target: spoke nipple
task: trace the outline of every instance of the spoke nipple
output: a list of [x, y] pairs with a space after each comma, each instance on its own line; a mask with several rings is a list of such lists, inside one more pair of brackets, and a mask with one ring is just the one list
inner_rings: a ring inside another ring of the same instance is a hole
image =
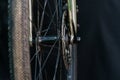
[[78, 25], [77, 23], [77, 27], [80, 27], [79, 23]]
[[76, 7], [76, 12], [79, 12], [79, 9], [77, 4]]
[[77, 37], [77, 41], [80, 41], [82, 39], [79, 37]]
[[77, 14], [79, 11], [79, 9], [76, 9]]
[[78, 5], [76, 5], [77, 10], [78, 9]]
[[73, 78], [69, 75], [68, 78], [69, 79]]
[[65, 53], [69, 53], [69, 50], [65, 49]]
[[67, 16], [67, 13], [65, 11], [65, 16]]

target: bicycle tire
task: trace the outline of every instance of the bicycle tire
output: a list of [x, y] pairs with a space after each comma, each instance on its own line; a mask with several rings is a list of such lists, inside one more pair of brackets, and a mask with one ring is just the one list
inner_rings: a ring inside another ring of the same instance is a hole
[[9, 15], [8, 22], [9, 28], [8, 26], [9, 31], [8, 36], [9, 34], [9, 54], [10, 52], [9, 56], [10, 68], [10, 72], [11, 80], [31, 80], [30, 64], [29, 49], [29, 40], [28, 42], [29, 35], [29, 31], [28, 16], [26, 15], [29, 15], [28, 10], [28, 0], [11, 0], [7, 1], [9, 2], [8, 6], [9, 12], [8, 11]]

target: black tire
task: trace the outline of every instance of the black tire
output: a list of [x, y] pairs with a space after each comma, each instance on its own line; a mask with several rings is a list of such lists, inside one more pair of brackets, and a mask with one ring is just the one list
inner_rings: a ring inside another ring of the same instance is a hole
[[[76, 44], [67, 44], [68, 47], [71, 55], [71, 59], [72, 59], [70, 66], [71, 66], [68, 70], [65, 66], [65, 64], [62, 52], [61, 50], [63, 50], [62, 47], [64, 45], [60, 44], [62, 43], [61, 36], [60, 34], [62, 33], [61, 27], [62, 21], [63, 5], [65, 5], [66, 4], [62, 2], [62, 0], [48, 0], [49, 1], [50, 1], [50, 3], [47, 7], [45, 12], [43, 12], [45, 3], [43, 2], [48, 1], [46, 0], [37, 0], [34, 2], [33, 3], [33, 28], [33, 43], [32, 47], [30, 47], [29, 42], [29, 23], [30, 21], [28, 17], [29, 13], [29, 9], [28, 4], [29, 6], [29, 0], [9, 0], [9, 42], [10, 62], [10, 66], [11, 80], [77, 80], [77, 76], [76, 78], [77, 72], [77, 54], [76, 50], [77, 48]], [[43, 7], [40, 7], [36, 6], [40, 3], [38, 1], [40, 1]], [[51, 20], [55, 21], [51, 23], [51, 26], [49, 26], [49, 29], [46, 27], [50, 24]], [[55, 36], [57, 37], [55, 40], [51, 39], [51, 36]], [[36, 8], [40, 10], [41, 14], [39, 12], [39, 17]], [[45, 37], [48, 37], [52, 40], [47, 41]], [[41, 19], [41, 17], [43, 21], [36, 21], [39, 19], [37, 18]], [[48, 10], [50, 6], [52, 7], [50, 12], [49, 10]], [[45, 29], [48, 29], [46, 32], [45, 33]], [[42, 16], [46, 17], [44, 18], [44, 20]], [[55, 16], [54, 18], [54, 14], [55, 12]]]
[[9, 48], [10, 56], [9, 54], [10, 62], [10, 72], [11, 80], [31, 80], [30, 64], [29, 49], [29, 40], [28, 42], [29, 34], [29, 26], [28, 22], [29, 24], [28, 16], [26, 15], [30, 15], [28, 13], [28, 0], [9, 0], [9, 4], [8, 6], [9, 10], [8, 14], [9, 12], [9, 17], [8, 21], [9, 27]]

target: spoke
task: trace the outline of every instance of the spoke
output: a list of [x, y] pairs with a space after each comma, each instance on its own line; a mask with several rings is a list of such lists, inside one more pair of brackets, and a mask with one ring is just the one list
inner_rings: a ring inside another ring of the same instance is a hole
[[40, 24], [39, 32], [40, 31], [41, 33], [42, 29], [43, 23], [44, 18], [45, 10], [48, 0], [45, 0], [44, 6], [41, 19]]
[[51, 15], [52, 17], [52, 12], [50, 4], [48, 2], [48, 7]]
[[[39, 5], [38, 4], [39, 8], [37, 9], [41, 10], [40, 9], [44, 10], [44, 8], [41, 3], [40, 0], [37, 0], [37, 1]], [[50, 16], [45, 10], [45, 14], [49, 17]], [[42, 0], [42, 1], [43, 1], [44, 0]]]
[[[57, 46], [59, 46], [57, 58], [56, 62], [54, 75], [53, 80], [57, 79], [56, 78], [56, 75], [58, 67], [59, 60], [60, 56], [60, 42], [59, 40], [59, 45]], [[57, 26], [59, 26], [58, 21], [58, 10], [57, 5], [58, 5], [57, 1], [55, 2], [56, 6], [56, 14], [57, 18], [56, 16], [57, 24]], [[57, 30], [57, 31], [59, 35], [59, 30]]]
[[40, 7], [43, 9], [43, 7], [40, 1], [41, 0], [37, 0]]
[[[46, 0], [44, 5], [44, 9], [43, 10], [41, 19], [40, 26], [38, 31], [41, 33], [44, 32], [46, 33], [44, 35], [45, 37], [48, 32], [53, 22], [54, 25], [56, 25], [54, 21], [55, 15], [56, 13], [58, 16], [58, 9], [56, 8], [60, 5], [58, 5], [57, 6], [58, 2], [56, 2], [56, 6], [54, 7], [56, 7], [51, 19], [47, 29], [44, 29], [42, 32], [43, 21], [44, 19], [45, 9], [48, 1], [48, 6], [50, 7], [48, 0]], [[51, 10], [50, 9], [50, 14], [52, 14]], [[59, 16], [56, 17], [58, 21], [58, 19], [57, 17]], [[54, 0], [54, 2], [55, 2], [55, 1]], [[45, 32], [45, 31], [46, 31], [47, 32]]]
[[[38, 57], [39, 68], [39, 72], [42, 73], [41, 70], [41, 68], [42, 64], [41, 66], [42, 59], [42, 55], [41, 53]], [[40, 75], [39, 76], [39, 80], [43, 80], [43, 78], [42, 74]]]
[[[56, 18], [57, 18], [57, 21], [58, 21], [58, 10], [57, 7], [61, 4], [57, 5], [58, 4], [58, 2], [56, 2], [56, 6], [55, 6], [56, 7], [54, 12], [52, 16], [52, 18], [48, 26], [48, 28], [46, 29], [46, 33], [43, 35], [46, 36], [47, 32], [49, 31], [50, 27], [53, 22], [56, 13], [57, 14]], [[54, 2], [55, 3], [55, 1]], [[58, 25], [56, 27], [58, 26]], [[58, 23], [58, 22], [57, 22]]]
[[[56, 62], [55, 71], [54, 75], [53, 80], [56, 80], [56, 75], [58, 67], [59, 62], [60, 58], [59, 60], [60, 56], [60, 47], [59, 46], [57, 58]], [[60, 42], [59, 40], [59, 45], [60, 46]]]
[[32, 62], [34, 58], [40, 51], [39, 49], [33, 56], [30, 61], [30, 64]]
[[45, 66], [48, 59], [51, 54], [51, 53], [54, 48], [54, 47], [58, 41], [57, 39], [51, 48], [48, 54], [48, 55], [43, 63], [41, 70], [39, 73], [39, 74], [37, 77], [38, 80], [38, 77], [40, 75], [42, 74], [40, 73], [43, 69]]
[[34, 80], [36, 80], [36, 79], [37, 71], [36, 73], [37, 69], [37, 56], [36, 54], [35, 63], [35, 69]]
[[48, 54], [48, 55], [45, 60], [43, 64], [42, 69], [43, 69], [51, 53], [54, 48], [54, 47], [58, 41], [57, 39], [51, 48]]
[[[35, 65], [35, 71], [34, 80], [39, 80], [36, 78], [37, 76], [38, 64], [38, 60], [37, 62], [39, 54], [36, 54]], [[38, 45], [37, 38], [36, 40], [36, 44], [35, 42], [36, 46], [35, 44], [36, 48], [35, 47], [36, 51], [36, 52], [40, 53], [37, 51], [40, 51], [40, 47]], [[38, 37], [38, 35], [36, 33], [37, 36], [35, 37]]]
[[[40, 22], [40, 18], [39, 20], [40, 17], [40, 13], [39, 10], [37, 12], [37, 27], [39, 27]], [[37, 5], [37, 8], [39, 9], [39, 5]], [[39, 0], [36, 1], [39, 2]]]
[[44, 35], [45, 37], [48, 32], [54, 19], [56, 11], [54, 11], [54, 13], [50, 22], [47, 29], [46, 30], [45, 34]]
[[[50, 14], [52, 17], [52, 13], [51, 10], [52, 12], [50, 4], [48, 3]], [[55, 25], [55, 22], [53, 20], [53, 25]]]

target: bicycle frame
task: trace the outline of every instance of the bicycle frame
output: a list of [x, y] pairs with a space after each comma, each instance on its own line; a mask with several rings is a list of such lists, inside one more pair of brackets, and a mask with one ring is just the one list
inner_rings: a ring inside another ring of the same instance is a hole
[[[76, 0], [67, 0], [68, 7], [69, 21], [70, 37], [70, 43], [73, 44], [74, 44], [74, 40], [78, 41], [76, 40], [78, 40], [76, 34], [77, 36], [77, 19], [76, 6]], [[72, 71], [71, 69], [70, 72], [68, 76], [68, 80], [69, 80], [69, 75], [73, 75], [70, 80], [72, 79], [73, 80], [77, 80], [77, 65], [71, 66], [72, 67]], [[72, 64], [77, 64], [77, 60], [72, 62], [74, 63]], [[73, 54], [76, 55], [78, 54]], [[75, 56], [74, 58], [76, 58]]]
[[76, 0], [67, 0], [68, 6], [69, 17], [69, 21], [70, 35], [70, 40], [72, 44], [74, 40], [75, 38], [76, 33], [77, 35], [77, 19], [76, 14], [77, 16], [76, 9]]

